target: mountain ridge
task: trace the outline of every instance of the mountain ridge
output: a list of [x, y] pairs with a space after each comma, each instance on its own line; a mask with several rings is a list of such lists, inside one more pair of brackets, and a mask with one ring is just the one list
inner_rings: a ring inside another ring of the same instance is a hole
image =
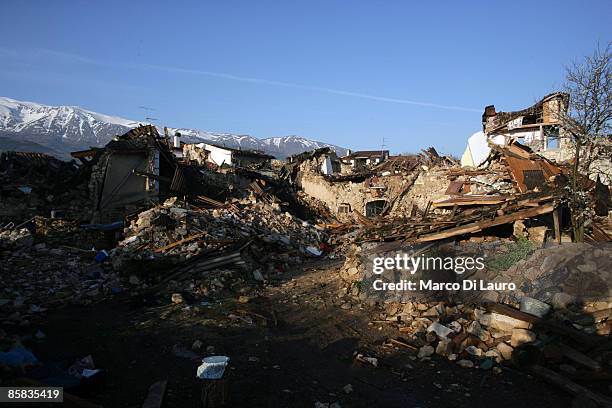
[[[87, 110], [77, 106], [60, 105], [54, 106], [26, 101], [21, 101], [6, 97], [0, 97], [0, 131], [3, 137], [0, 141], [0, 150], [7, 150], [4, 146], [27, 146], [33, 143], [45, 147], [53, 154], [67, 158], [70, 151], [103, 146], [114, 137], [122, 134], [139, 125], [141, 122]], [[183, 142], [206, 142], [236, 148], [259, 150], [279, 158], [323, 147], [330, 147], [342, 155], [346, 154], [346, 148], [293, 135], [288, 136], [259, 138], [249, 135], [240, 135], [227, 132], [212, 132], [189, 128], [180, 128], [168, 127], [169, 133], [181, 132]], [[158, 127], [162, 133], [163, 128]], [[10, 143], [5, 142], [12, 139]]]

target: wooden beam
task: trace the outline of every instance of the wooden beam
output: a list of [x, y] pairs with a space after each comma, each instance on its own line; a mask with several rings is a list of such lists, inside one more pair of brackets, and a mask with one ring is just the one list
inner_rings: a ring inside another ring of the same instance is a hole
[[167, 380], [162, 380], [164, 381], [159, 381], [153, 384], [149, 389], [148, 395], [143, 403], [142, 408], [161, 408], [166, 390], [167, 384]]
[[168, 245], [158, 248], [153, 251], [156, 253], [160, 253], [173, 248], [180, 245], [200, 238], [204, 236], [206, 233], [198, 233], [185, 238], [178, 241], [176, 241]]
[[608, 407], [612, 406], [612, 399], [594, 392], [583, 386], [576, 383], [549, 369], [535, 364], [532, 368], [533, 373], [546, 381], [559, 387], [572, 395], [582, 395], [602, 407]]
[[456, 236], [482, 231], [484, 229], [499, 225], [505, 224], [519, 220], [533, 217], [551, 212], [555, 207], [555, 203], [549, 203], [538, 207], [534, 207], [518, 211], [488, 220], [482, 220], [465, 225], [460, 226], [435, 233], [425, 235], [418, 238], [416, 242], [423, 242], [434, 241]]
[[480, 205], [490, 205], [499, 204], [504, 202], [510, 198], [507, 196], [473, 196], [467, 195], [449, 199], [445, 199], [440, 201], [436, 201], [432, 202], [433, 207], [438, 208], [459, 206]]
[[560, 208], [558, 207], [554, 209], [553, 214], [554, 228], [555, 238], [558, 244], [561, 244], [561, 237], [560, 216]]

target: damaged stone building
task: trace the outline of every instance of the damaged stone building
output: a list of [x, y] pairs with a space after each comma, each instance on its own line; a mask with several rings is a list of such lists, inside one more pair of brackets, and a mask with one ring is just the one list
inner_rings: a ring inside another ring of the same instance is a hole
[[160, 136], [155, 127], [149, 125], [138, 127], [121, 136], [117, 136], [103, 148], [96, 148], [72, 153], [73, 157], [78, 159], [87, 167], [91, 168], [91, 176], [89, 180], [89, 187], [93, 220], [97, 222], [107, 222], [120, 218], [129, 212], [160, 201], [172, 195], [202, 192], [206, 190], [201, 181], [197, 168], [181, 162], [174, 152], [175, 147], [169, 138]]
[[355, 215], [370, 217], [386, 214], [405, 212], [412, 213], [425, 210], [429, 201], [442, 196], [447, 186], [446, 177], [440, 178], [439, 168], [452, 162], [450, 158], [440, 157], [432, 148], [427, 155], [386, 157], [384, 161], [380, 161], [369, 169], [361, 168], [352, 173], [327, 173], [327, 163], [332, 162], [333, 155], [326, 149], [319, 150], [290, 159], [291, 170], [286, 170], [287, 176], [295, 186], [309, 196], [324, 203], [334, 215], [343, 220], [353, 219]]
[[372, 150], [370, 151], [361, 151], [349, 152], [349, 154], [341, 158], [342, 162], [348, 166], [352, 169], [357, 171], [360, 170], [370, 168], [379, 164], [389, 158], [389, 150]]
[[569, 105], [569, 94], [560, 92], [555, 92], [546, 96], [533, 105], [523, 110], [510, 112], [497, 112], [494, 105], [490, 105], [485, 108], [482, 119], [484, 132], [488, 139], [499, 145], [506, 145], [513, 141], [517, 141], [522, 144], [529, 147], [535, 152], [547, 158], [561, 161], [570, 158], [571, 150], [571, 144], [561, 125], [561, 117], [567, 113]]

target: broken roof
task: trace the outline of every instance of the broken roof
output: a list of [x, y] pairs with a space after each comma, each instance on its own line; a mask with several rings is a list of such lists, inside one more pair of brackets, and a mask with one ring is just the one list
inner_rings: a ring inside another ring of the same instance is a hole
[[376, 157], [388, 157], [389, 155], [389, 150], [372, 150], [368, 151], [356, 151], [346, 156], [342, 157], [344, 159], [354, 158], [369, 157], [367, 158]]
[[212, 143], [205, 143], [206, 146], [213, 146], [220, 149], [223, 149], [242, 156], [256, 157], [264, 159], [273, 159], [276, 157], [263, 152], [254, 150], [246, 149], [235, 148], [219, 145]]
[[155, 126], [149, 125], [142, 125], [137, 127], [120, 136], [116, 136], [113, 140], [106, 144], [105, 148], [113, 151], [130, 152], [142, 151], [150, 147], [156, 147], [161, 150], [161, 146], [159, 142], [160, 136]]
[[305, 160], [323, 155], [336, 155], [335, 151], [329, 147], [324, 147], [313, 150], [304, 152], [287, 157], [287, 162], [300, 162]]
[[533, 124], [553, 124], [557, 122], [552, 118], [541, 117], [544, 113], [544, 104], [549, 101], [557, 99], [561, 101], [560, 109], [566, 112], [569, 104], [569, 94], [562, 92], [555, 92], [547, 95], [533, 105], [523, 110], [504, 112], [496, 112], [494, 105], [486, 106], [482, 116], [483, 130], [487, 133], [500, 130], [507, 126], [509, 122], [521, 117], [535, 116]]

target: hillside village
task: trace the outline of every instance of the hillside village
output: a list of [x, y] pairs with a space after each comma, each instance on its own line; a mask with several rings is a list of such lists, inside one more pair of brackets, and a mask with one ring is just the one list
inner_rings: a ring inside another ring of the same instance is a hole
[[[560, 118], [570, 103], [568, 94], [556, 91], [523, 110], [503, 113], [493, 105], [484, 107], [480, 131], [467, 138], [462, 158], [441, 155], [435, 146], [425, 146], [415, 155], [395, 155], [385, 149], [341, 153], [327, 146], [279, 159], [265, 152], [185, 139], [182, 132], [143, 124], [113, 138], [107, 145], [70, 152], [71, 162], [42, 153], [7, 151], [0, 153], [0, 362], [2, 383], [62, 384], [73, 406], [138, 406], [159, 391], [171, 406], [241, 406], [249, 403], [323, 407], [370, 406], [380, 399], [395, 407], [418, 400], [445, 406], [453, 401], [468, 403], [478, 392], [498, 405], [523, 390], [545, 389], [529, 397], [534, 406], [555, 406], [569, 396], [588, 407], [612, 405], [612, 309], [611, 274], [612, 200], [611, 138], [597, 140], [593, 172], [579, 176], [587, 187], [589, 217], [582, 241], [575, 238], [568, 195], [575, 147]], [[515, 290], [446, 290], [380, 294], [368, 289], [377, 277], [370, 268], [375, 257], [393, 257], [399, 251], [460, 257], [483, 255], [486, 268], [464, 274], [432, 273], [436, 282], [463, 284], [467, 281], [513, 282]], [[195, 377], [204, 356], [228, 356], [226, 372], [217, 378]], [[402, 386], [417, 381], [422, 388], [409, 391]]]

